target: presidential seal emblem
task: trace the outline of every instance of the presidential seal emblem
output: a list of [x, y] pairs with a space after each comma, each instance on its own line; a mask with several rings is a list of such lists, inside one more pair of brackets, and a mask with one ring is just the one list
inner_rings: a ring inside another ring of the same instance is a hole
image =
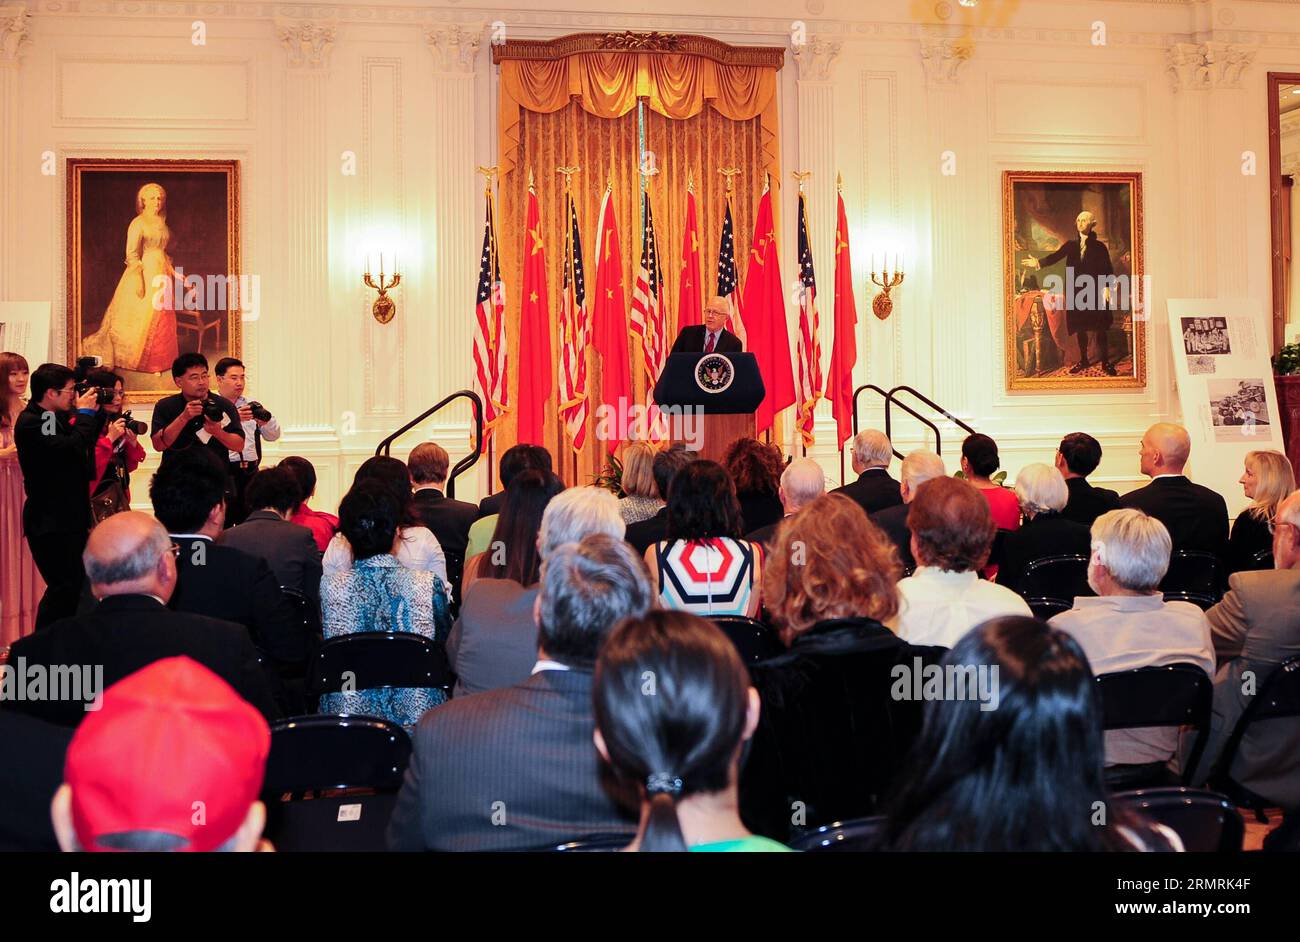
[[698, 362], [695, 369], [695, 379], [700, 389], [707, 393], [717, 394], [727, 390], [734, 380], [735, 372], [731, 363], [726, 357], [718, 354], [710, 354], [703, 357]]

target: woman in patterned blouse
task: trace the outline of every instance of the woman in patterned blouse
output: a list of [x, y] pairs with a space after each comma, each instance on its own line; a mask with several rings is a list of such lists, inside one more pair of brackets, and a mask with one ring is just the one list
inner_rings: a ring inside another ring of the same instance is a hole
[[[396, 559], [402, 510], [390, 489], [376, 481], [357, 482], [340, 503], [340, 529], [351, 547], [353, 562], [349, 569], [324, 576], [320, 590], [325, 638], [361, 632], [412, 632], [444, 644], [450, 629], [448, 602], [442, 581], [433, 572], [406, 568]], [[447, 695], [439, 688], [388, 688], [325, 694], [321, 699], [320, 712], [373, 715], [412, 728], [425, 711], [444, 702]]]

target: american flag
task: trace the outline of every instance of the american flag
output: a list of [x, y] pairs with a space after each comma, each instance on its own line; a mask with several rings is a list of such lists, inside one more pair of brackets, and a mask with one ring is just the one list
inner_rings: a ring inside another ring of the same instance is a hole
[[743, 346], [748, 346], [741, 308], [741, 294], [738, 288], [738, 276], [734, 248], [733, 221], [730, 196], [727, 197], [724, 222], [720, 243], [717, 285], [717, 294], [727, 300], [729, 309], [729, 318], [727, 329], [740, 338]]
[[657, 253], [657, 245], [648, 191], [643, 193], [642, 209], [643, 227], [642, 250], [631, 305], [631, 329], [640, 337], [647, 378], [647, 403], [650, 407], [650, 433], [652, 439], [657, 439], [661, 430], [651, 398], [653, 389], [662, 371], [665, 358], [664, 329], [665, 317], [662, 303], [663, 279]]
[[484, 402], [484, 440], [490, 439], [494, 429], [508, 410], [508, 357], [504, 326], [505, 293], [500, 274], [493, 198], [490, 190], [486, 197], [486, 218], [476, 304], [477, 325], [473, 346], [476, 380]]
[[815, 302], [816, 289], [814, 269], [807, 224], [806, 200], [802, 191], [799, 196], [798, 254], [800, 269], [800, 312], [798, 350], [797, 422], [805, 448], [813, 444], [814, 412], [817, 400], [821, 397], [823, 383], [819, 337], [819, 320]]
[[571, 193], [567, 198], [570, 221], [570, 230], [565, 253], [560, 317], [561, 351], [559, 370], [560, 412], [575, 451], [580, 452], [584, 444], [587, 421], [590, 409], [587, 397], [587, 347], [590, 341], [590, 327], [585, 306], [585, 284], [579, 228], [575, 205]]

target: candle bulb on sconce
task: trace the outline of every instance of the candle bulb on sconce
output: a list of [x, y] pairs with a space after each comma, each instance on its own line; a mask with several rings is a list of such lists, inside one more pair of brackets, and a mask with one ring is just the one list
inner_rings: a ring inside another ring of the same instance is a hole
[[881, 289], [874, 297], [872, 303], [873, 314], [882, 320], [888, 318], [893, 308], [893, 301], [889, 294], [892, 289], [902, 284], [904, 277], [901, 253], [895, 253], [893, 271], [889, 267], [889, 255], [887, 251], [884, 255], [884, 266], [879, 279], [876, 274], [873, 255], [873, 269], [870, 275], [871, 282]]
[[379, 274], [378, 283], [372, 278], [371, 269], [371, 258], [367, 256], [366, 271], [363, 276], [363, 282], [366, 286], [378, 290], [378, 296], [372, 306], [372, 314], [379, 323], [386, 324], [395, 316], [395, 304], [386, 292], [400, 283], [401, 277], [397, 264], [396, 254], [393, 261], [393, 273], [390, 281], [385, 275], [383, 253], [379, 255]]

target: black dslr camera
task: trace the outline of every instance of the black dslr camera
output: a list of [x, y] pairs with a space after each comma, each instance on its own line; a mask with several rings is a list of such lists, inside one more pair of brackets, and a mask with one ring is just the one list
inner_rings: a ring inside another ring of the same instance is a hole
[[262, 422], [268, 422], [273, 418], [272, 413], [268, 410], [258, 401], [250, 401], [248, 404], [253, 418]]
[[[91, 384], [87, 379], [89, 372], [101, 366], [102, 358], [98, 356], [82, 356], [77, 359], [74, 369], [75, 391], [78, 397], [82, 396], [91, 388]], [[111, 404], [114, 400], [116, 391], [111, 387], [98, 387], [96, 401], [99, 406]]]
[[126, 411], [119, 417], [125, 420], [125, 424], [126, 428], [138, 436], [146, 435], [149, 427], [143, 422], [134, 420], [133, 415], [131, 411]]
[[222, 422], [225, 417], [225, 412], [217, 398], [210, 393], [203, 402], [203, 416], [208, 419], [215, 422]]

